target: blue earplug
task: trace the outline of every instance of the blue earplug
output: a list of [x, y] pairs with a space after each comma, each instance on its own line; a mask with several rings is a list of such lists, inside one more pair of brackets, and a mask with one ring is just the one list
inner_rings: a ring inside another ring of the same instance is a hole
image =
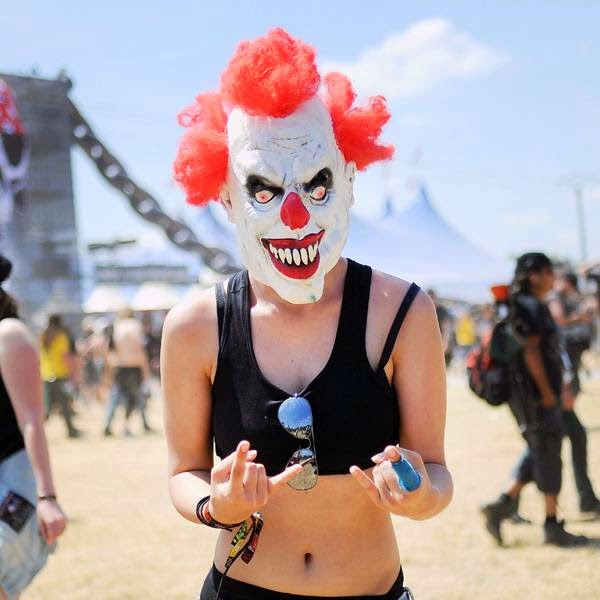
[[401, 487], [406, 491], [410, 492], [419, 488], [421, 482], [421, 478], [419, 474], [410, 463], [403, 456], [399, 460], [391, 463], [392, 467], [397, 475]]

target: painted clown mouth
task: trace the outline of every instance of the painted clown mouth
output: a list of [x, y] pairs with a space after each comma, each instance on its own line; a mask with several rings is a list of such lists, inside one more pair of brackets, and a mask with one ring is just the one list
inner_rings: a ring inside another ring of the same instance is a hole
[[284, 275], [293, 279], [306, 279], [312, 276], [317, 271], [320, 261], [319, 246], [325, 230], [322, 230], [315, 234], [310, 234], [300, 240], [287, 238], [274, 239], [262, 238], [261, 242], [269, 254], [272, 262], [276, 269]]

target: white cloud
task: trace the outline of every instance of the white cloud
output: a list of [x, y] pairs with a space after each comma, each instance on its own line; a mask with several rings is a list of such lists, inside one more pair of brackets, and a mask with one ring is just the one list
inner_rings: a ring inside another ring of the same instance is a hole
[[337, 70], [349, 76], [358, 92], [365, 95], [382, 94], [389, 99], [416, 96], [429, 92], [444, 80], [472, 77], [492, 70], [509, 60], [506, 55], [458, 30], [446, 19], [437, 18], [419, 21], [404, 31], [387, 37], [380, 45], [366, 49], [354, 63], [338, 63], [325, 60], [321, 65], [322, 72]]

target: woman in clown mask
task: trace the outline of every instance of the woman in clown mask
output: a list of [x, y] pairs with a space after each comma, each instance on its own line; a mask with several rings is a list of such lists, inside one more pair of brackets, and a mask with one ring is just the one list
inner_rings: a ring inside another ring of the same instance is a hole
[[445, 382], [443, 350], [433, 304], [417, 286], [341, 257], [348, 232], [355, 171], [392, 156], [393, 148], [379, 143], [378, 136], [389, 117], [383, 97], [371, 98], [365, 107], [353, 107], [355, 97], [348, 79], [335, 72], [320, 78], [312, 49], [278, 28], [261, 39], [242, 43], [222, 76], [220, 92], [200, 95], [179, 117], [186, 128], [175, 165], [175, 175], [194, 205], [218, 199], [235, 225], [237, 238], [246, 269], [172, 310], [165, 323], [162, 350], [164, 413], [169, 455], [171, 499], [177, 510], [188, 520], [222, 529], [200, 599], [408, 598], [390, 514], [421, 520], [435, 516], [449, 503], [453, 488], [444, 458]]

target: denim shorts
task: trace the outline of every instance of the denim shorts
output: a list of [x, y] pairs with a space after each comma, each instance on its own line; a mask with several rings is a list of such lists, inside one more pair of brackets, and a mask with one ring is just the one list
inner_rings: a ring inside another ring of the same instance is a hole
[[5, 507], [10, 500], [14, 499], [13, 505], [17, 506], [26, 519], [16, 515], [11, 526], [6, 518], [0, 520], [0, 586], [10, 599], [15, 598], [23, 591], [45, 564], [48, 556], [55, 548], [47, 545], [39, 532], [35, 510], [31, 510], [28, 504], [35, 505], [37, 495], [34, 477], [30, 462], [24, 449], [17, 452], [0, 462], [0, 505]]

